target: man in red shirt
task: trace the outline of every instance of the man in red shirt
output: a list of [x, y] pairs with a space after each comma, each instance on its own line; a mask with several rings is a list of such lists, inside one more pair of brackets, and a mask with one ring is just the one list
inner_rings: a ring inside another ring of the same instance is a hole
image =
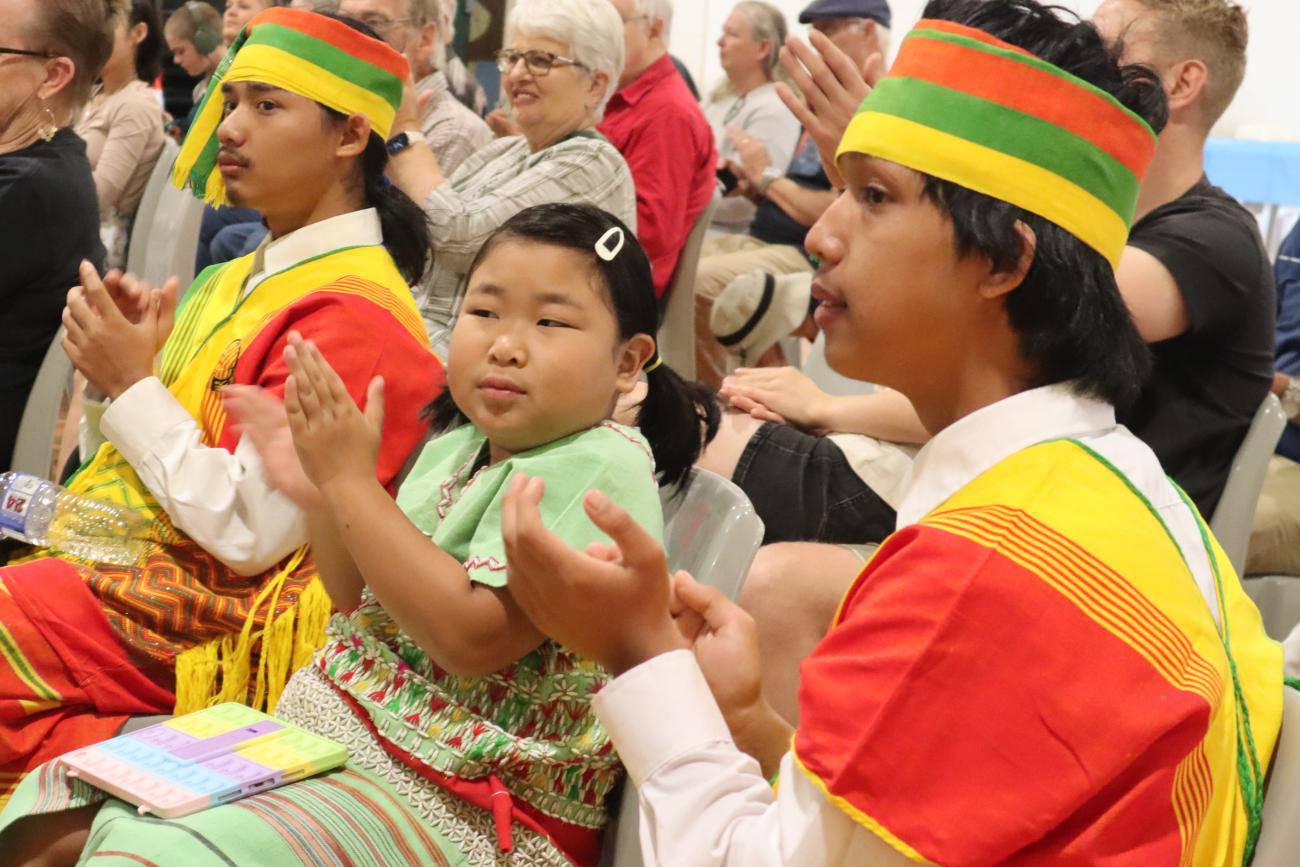
[[611, 97], [598, 130], [622, 153], [632, 173], [636, 185], [638, 238], [651, 260], [657, 297], [663, 298], [675, 270], [679, 254], [696, 219], [703, 212], [716, 186], [716, 152], [711, 130], [699, 106], [668, 55], [665, 40], [671, 17], [671, 0], [610, 0], [624, 21], [625, 64], [618, 91]]

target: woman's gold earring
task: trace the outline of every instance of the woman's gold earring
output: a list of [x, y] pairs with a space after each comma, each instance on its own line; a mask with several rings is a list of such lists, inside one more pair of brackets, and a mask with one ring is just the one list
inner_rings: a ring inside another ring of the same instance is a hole
[[42, 110], [47, 120], [47, 122], [38, 127], [37, 134], [43, 141], [48, 143], [54, 138], [57, 133], [59, 128], [55, 117], [53, 113], [46, 102], [42, 99]]

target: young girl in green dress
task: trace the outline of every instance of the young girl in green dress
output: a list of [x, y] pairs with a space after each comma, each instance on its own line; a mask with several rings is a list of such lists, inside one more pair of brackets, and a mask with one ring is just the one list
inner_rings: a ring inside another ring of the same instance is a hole
[[[363, 414], [312, 342], [295, 340], [285, 354], [292, 373], [284, 398], [292, 446], [248, 411], [250, 395], [234, 399], [261, 446], [269, 473], [309, 514], [313, 554], [336, 608], [325, 647], [287, 685], [276, 716], [349, 746], [347, 768], [173, 821], [139, 820], [131, 807], [65, 777], [56, 762], [31, 775], [0, 819], [0, 843], [45, 854], [61, 844], [74, 856], [108, 851], [159, 863], [374, 864], [596, 864], [607, 796], [619, 781], [619, 761], [588, 703], [607, 678], [603, 670], [546, 639], [510, 598], [500, 520], [506, 485], [516, 471], [547, 480], [541, 511], [547, 527], [577, 547], [607, 542], [582, 509], [583, 494], [598, 488], [656, 534], [663, 533], [658, 484], [681, 484], [718, 418], [711, 396], [662, 365], [656, 351], [657, 310], [648, 260], [632, 233], [616, 218], [591, 206], [554, 204], [529, 208], [502, 225], [477, 255], [451, 342], [445, 391], [429, 409], [435, 436], [415, 461], [394, 502], [375, 479], [374, 464], [382, 415], [382, 380], [372, 382]], [[618, 398], [631, 392], [644, 373], [646, 386], [637, 430], [610, 421]]]

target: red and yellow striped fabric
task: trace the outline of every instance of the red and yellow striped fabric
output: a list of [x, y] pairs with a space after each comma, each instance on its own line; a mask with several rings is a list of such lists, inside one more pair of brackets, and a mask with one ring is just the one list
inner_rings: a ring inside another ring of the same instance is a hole
[[1237, 703], [1225, 641], [1176, 544], [1155, 513], [1118, 472], [1078, 443], [1059, 440], [1022, 451], [989, 470], [917, 524], [888, 538], [846, 596], [833, 629], [803, 667], [795, 761], [832, 802], [912, 859], [940, 864], [1238, 865], [1248, 847], [1249, 820], [1239, 762], [1266, 769], [1280, 727], [1282, 659], [1216, 543], [1211, 543], [1222, 577], [1219, 603], [1242, 693]]
[[[70, 489], [135, 510], [149, 520], [151, 549], [137, 564], [122, 566], [81, 561], [49, 548], [0, 572], [0, 802], [22, 774], [46, 758], [106, 737], [125, 714], [196, 710], [217, 700], [237, 700], [272, 710], [289, 675], [308, 661], [323, 638], [331, 606], [305, 545], [259, 575], [240, 575], [176, 528], [156, 498], [116, 447], [105, 442], [68, 483]], [[383, 441], [376, 467], [379, 480], [389, 485], [427, 429], [419, 413], [442, 389], [442, 365], [431, 349], [408, 286], [383, 246], [341, 248], [270, 275], [245, 293], [254, 255], [205, 270], [184, 298], [162, 355], [160, 376], [170, 393], [197, 422], [205, 446], [234, 452], [241, 435], [227, 419], [219, 391], [229, 384], [255, 385], [280, 398], [289, 373], [282, 354], [292, 330], [315, 342], [360, 404], [374, 375], [384, 376], [386, 408]], [[147, 708], [124, 706], [119, 694], [148, 695], [142, 684], [159, 683]]]
[[889, 75], [867, 97], [843, 136], [838, 153], [864, 153], [887, 159], [1019, 206], [1066, 229], [1116, 264], [1133, 218], [1140, 182], [1154, 151], [1155, 137], [1148, 125], [1104, 91], [1023, 50], [978, 30], [944, 21], [926, 19], [906, 37]]
[[365, 115], [380, 138], [387, 139], [403, 96], [403, 84], [410, 74], [407, 60], [384, 42], [364, 35], [345, 23], [309, 11], [286, 7], [272, 7], [256, 15], [233, 43], [212, 78], [173, 168], [173, 182], [179, 187], [190, 186], [198, 197], [214, 205], [226, 204], [224, 180], [215, 166], [219, 147], [216, 133], [224, 117], [223, 83], [254, 81], [281, 88], [348, 115]]

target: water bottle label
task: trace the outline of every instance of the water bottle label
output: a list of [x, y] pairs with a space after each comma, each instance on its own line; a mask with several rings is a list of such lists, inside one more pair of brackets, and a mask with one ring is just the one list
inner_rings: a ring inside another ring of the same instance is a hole
[[11, 537], [25, 540], [26, 520], [29, 506], [45, 480], [26, 474], [19, 474], [13, 479], [0, 497], [0, 534]]

